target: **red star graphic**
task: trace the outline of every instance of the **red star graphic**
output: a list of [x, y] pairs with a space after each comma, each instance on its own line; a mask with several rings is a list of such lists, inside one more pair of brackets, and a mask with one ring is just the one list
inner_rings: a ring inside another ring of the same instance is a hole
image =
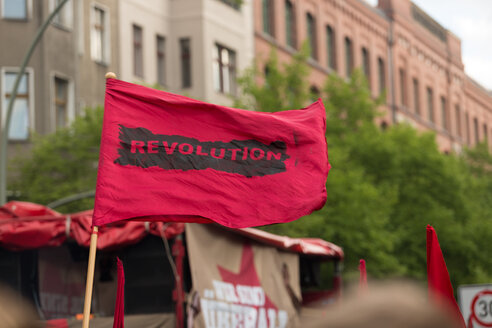
[[[239, 285], [258, 287], [262, 287], [255, 267], [253, 250], [251, 244], [244, 244], [243, 249], [239, 271], [238, 273], [232, 272], [218, 265], [218, 269], [222, 278], [222, 282], [227, 282], [233, 284], [234, 286]], [[268, 308], [278, 310], [275, 304], [269, 299], [268, 295], [265, 294], [265, 304], [261, 307]]]

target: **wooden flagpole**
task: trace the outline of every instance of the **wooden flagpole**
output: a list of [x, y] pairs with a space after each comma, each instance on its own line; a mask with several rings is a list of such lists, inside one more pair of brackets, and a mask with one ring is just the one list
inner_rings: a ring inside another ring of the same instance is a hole
[[83, 317], [83, 323], [82, 328], [89, 328], [89, 324], [91, 305], [92, 296], [95, 265], [96, 252], [97, 248], [98, 228], [97, 226], [94, 226], [90, 242], [89, 256], [87, 276], [86, 285], [85, 297]]
[[[85, 296], [82, 328], [89, 328], [89, 323], [91, 306], [94, 276], [97, 245], [98, 233], [98, 227], [93, 225], [93, 231], [91, 236], [89, 254], [88, 266], [87, 275]], [[106, 79], [111, 78], [116, 78], [116, 75], [112, 72], [108, 72], [105, 76]]]

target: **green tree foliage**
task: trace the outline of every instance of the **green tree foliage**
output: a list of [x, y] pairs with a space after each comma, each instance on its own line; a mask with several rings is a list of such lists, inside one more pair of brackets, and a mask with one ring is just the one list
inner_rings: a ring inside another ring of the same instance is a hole
[[[347, 81], [335, 75], [328, 76], [323, 91], [323, 98], [327, 113], [327, 137], [330, 161], [332, 168], [327, 181], [328, 198], [325, 207], [321, 210], [291, 223], [266, 227], [268, 231], [295, 236], [307, 236], [324, 238], [342, 246], [346, 255], [345, 264], [349, 275], [355, 276], [359, 258], [367, 260], [369, 276], [377, 277], [403, 276], [425, 281], [426, 273], [426, 225], [431, 223], [435, 228], [454, 284], [489, 282], [492, 278], [491, 242], [492, 238], [492, 158], [484, 145], [460, 157], [439, 153], [433, 133], [420, 134], [406, 124], [392, 126], [383, 131], [376, 126], [375, 121], [379, 114], [378, 108], [384, 98], [372, 99], [366, 80], [360, 70], [354, 70], [352, 77]], [[306, 106], [304, 88], [296, 92], [303, 95], [294, 107], [288, 100], [286, 82], [291, 75], [305, 81], [308, 73], [305, 54], [299, 54], [291, 64], [284, 64], [281, 69], [274, 54], [267, 64], [268, 72], [275, 72], [264, 84], [257, 84], [258, 72], [250, 72], [241, 81], [247, 96], [254, 99], [252, 108], [292, 109]]]
[[[454, 286], [465, 283], [483, 283], [492, 281], [492, 250], [490, 244], [492, 237], [492, 158], [486, 144], [465, 152], [463, 156], [445, 155], [439, 152], [432, 133], [420, 134], [405, 124], [392, 126], [383, 131], [374, 124], [382, 99], [372, 99], [364, 77], [360, 71], [356, 70], [348, 82], [334, 74], [328, 77], [322, 91], [327, 114], [327, 138], [332, 169], [327, 180], [328, 200], [322, 210], [290, 223], [266, 227], [268, 231], [300, 237], [320, 237], [344, 247], [346, 272], [344, 277], [357, 276], [358, 258], [366, 259], [370, 277], [406, 276], [424, 281], [426, 264], [426, 224], [432, 224], [436, 229]], [[96, 108], [77, 118], [70, 127], [44, 137], [36, 136], [31, 157], [16, 159], [12, 166], [18, 177], [9, 188], [21, 191], [21, 199], [45, 204], [72, 194], [94, 189], [95, 185], [102, 121], [102, 108]], [[236, 101], [236, 106], [263, 111], [303, 108], [311, 98], [307, 81], [309, 69], [306, 63], [308, 51], [304, 48], [290, 63], [280, 64], [275, 54], [271, 55], [266, 65], [267, 77], [257, 66], [245, 72], [239, 83], [243, 91], [242, 97]], [[91, 208], [94, 202], [90, 199], [59, 209], [68, 212]]]
[[[32, 152], [28, 158], [22, 157], [14, 159], [11, 165], [11, 171], [17, 171], [17, 177], [9, 188], [20, 192], [20, 199], [41, 204], [45, 204], [70, 195], [95, 189], [101, 135], [103, 111], [102, 106], [94, 109], [87, 109], [84, 114], [76, 118], [68, 128], [58, 129], [55, 133], [44, 136], [34, 136]], [[93, 199], [87, 199], [61, 207], [57, 210], [69, 212], [84, 210], [93, 207]]]
[[[278, 111], [295, 108], [299, 108], [303, 107], [311, 96], [308, 88], [307, 77], [309, 70], [305, 62], [309, 52], [308, 44], [304, 44], [300, 52], [293, 56], [293, 61], [280, 66], [276, 52], [272, 52], [264, 67], [264, 71], [261, 71], [256, 63], [244, 72], [242, 77], [238, 78], [238, 83], [241, 87], [243, 96], [235, 100], [234, 107], [252, 109], [258, 111]], [[259, 83], [262, 79], [264, 83]]]

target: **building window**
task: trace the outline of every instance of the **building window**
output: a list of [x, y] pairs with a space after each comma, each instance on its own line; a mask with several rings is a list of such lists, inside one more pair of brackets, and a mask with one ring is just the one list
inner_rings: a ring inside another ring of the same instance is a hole
[[460, 106], [458, 105], [455, 106], [456, 126], [456, 134], [460, 137], [462, 136], [461, 129], [461, 115]]
[[133, 25], [133, 49], [134, 71], [134, 75], [143, 78], [143, 46], [142, 29], [141, 27], [137, 25]]
[[448, 118], [446, 105], [446, 101], [445, 97], [442, 96], [441, 99], [441, 116], [442, 122], [441, 122], [443, 130], [448, 130]]
[[166, 74], [165, 65], [165, 39], [163, 36], [157, 35], [156, 38], [156, 50], [157, 72], [157, 80], [160, 85], [165, 85], [166, 83], [165, 72]]
[[181, 67], [181, 74], [182, 88], [187, 88], [191, 87], [191, 74], [192, 76], [191, 67], [191, 47], [189, 38], [180, 39], [180, 45]]
[[263, 28], [263, 32], [269, 35], [273, 36], [274, 34], [273, 13], [273, 0], [262, 0], [262, 8]]
[[[67, 28], [71, 29], [73, 25], [73, 0], [68, 0], [63, 6], [58, 13], [53, 19], [53, 24], [60, 27]], [[51, 7], [51, 11], [52, 11], [64, 0], [52, 0], [50, 1]]]
[[285, 11], [286, 41], [289, 46], [295, 49], [296, 47], [296, 30], [295, 17], [294, 8], [292, 3], [290, 0], [286, 0], [285, 3]]
[[3, 18], [12, 19], [16, 19], [23, 20], [27, 19], [27, 0], [1, 0], [2, 4], [2, 16]]
[[92, 10], [92, 17], [91, 40], [91, 50], [92, 58], [97, 62], [105, 64], [109, 64], [109, 29], [108, 18], [106, 10], [98, 6], [94, 6]]
[[310, 48], [310, 57], [316, 60], [318, 58], [317, 53], [317, 45], [316, 26], [316, 22], [314, 17], [309, 13], [306, 14], [307, 30], [307, 36]]
[[427, 87], [427, 103], [428, 119], [430, 122], [434, 122], [434, 118], [433, 99], [433, 90], [429, 87]]
[[474, 126], [474, 132], [475, 140], [475, 144], [478, 144], [479, 142], [479, 137], [478, 122], [477, 118], [474, 118], [473, 122]]
[[363, 72], [366, 78], [369, 85], [370, 85], [370, 63], [369, 54], [368, 50], [364, 47], [362, 49], [362, 66]]
[[352, 43], [351, 39], [347, 37], [346, 36], [344, 41], [345, 45], [345, 63], [346, 75], [349, 79], [351, 77], [353, 66], [353, 60]]
[[336, 55], [335, 48], [335, 37], [334, 32], [330, 25], [326, 25], [326, 34], [327, 54], [327, 63], [328, 67], [334, 70], [336, 69], [336, 58], [335, 53]]
[[400, 67], [399, 72], [400, 92], [400, 103], [402, 107], [407, 107], [406, 90], [406, 74], [404, 69]]
[[488, 144], [488, 131], [487, 124], [484, 123], [483, 126], [484, 142]]
[[[31, 126], [30, 117], [30, 108], [31, 104], [30, 99], [32, 92], [30, 89], [30, 77], [29, 73], [24, 73], [24, 76], [21, 78], [11, 116], [10, 127], [8, 133], [8, 139], [17, 141], [26, 140], [29, 138], [29, 130]], [[5, 121], [7, 114], [8, 105], [17, 75], [17, 72], [4, 72], [3, 81], [4, 88], [3, 101], [3, 108], [4, 108], [2, 117]]]
[[471, 143], [470, 132], [469, 121], [469, 117], [468, 113], [465, 113], [465, 125], [466, 131], [465, 129], [466, 135], [466, 140], [468, 145], [472, 144]]
[[381, 94], [384, 92], [385, 88], [385, 68], [383, 59], [380, 56], [378, 59], [378, 71], [379, 89], [379, 93]]
[[235, 72], [235, 52], [220, 45], [216, 44], [214, 48], [214, 53], [213, 55], [214, 59], [213, 66], [214, 86], [215, 90], [219, 92], [231, 94], [235, 94], [235, 79], [236, 81]]
[[55, 119], [55, 124], [57, 128], [62, 128], [67, 126], [68, 120], [68, 95], [69, 81], [55, 76], [54, 87], [55, 87], [54, 94]]
[[414, 110], [417, 115], [420, 115], [420, 106], [419, 87], [419, 83], [417, 79], [415, 78], [413, 78], [413, 96], [414, 106]]

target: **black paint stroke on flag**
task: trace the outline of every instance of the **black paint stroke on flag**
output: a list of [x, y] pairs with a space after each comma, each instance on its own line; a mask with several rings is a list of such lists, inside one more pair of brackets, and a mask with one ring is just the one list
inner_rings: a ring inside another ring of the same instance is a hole
[[119, 157], [113, 163], [125, 166], [129, 165], [144, 168], [159, 167], [165, 170], [202, 170], [210, 168], [219, 171], [238, 174], [248, 177], [271, 175], [286, 171], [285, 160], [290, 157], [286, 153], [286, 144], [282, 141], [275, 141], [268, 145], [256, 140], [233, 140], [229, 142], [216, 141], [202, 142], [197, 139], [178, 135], [172, 135], [154, 134], [147, 129], [141, 127], [135, 128], [129, 128], [120, 124], [120, 132], [119, 136], [120, 144], [118, 151]]

